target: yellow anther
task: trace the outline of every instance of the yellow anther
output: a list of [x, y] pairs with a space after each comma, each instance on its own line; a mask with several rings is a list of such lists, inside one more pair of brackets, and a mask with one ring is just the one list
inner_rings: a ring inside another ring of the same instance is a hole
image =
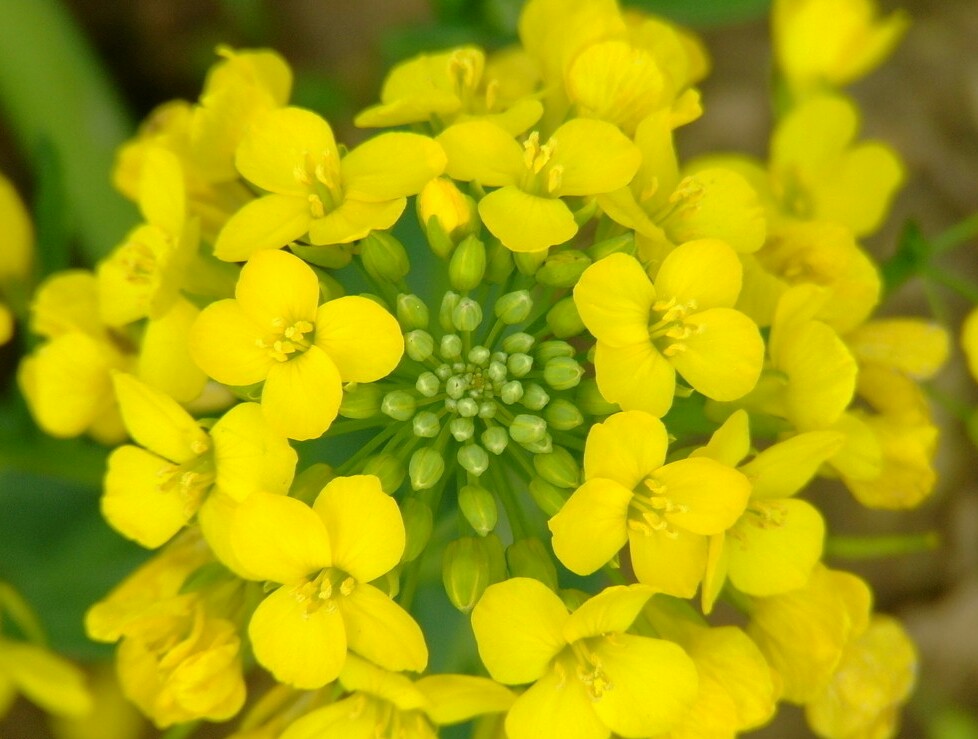
[[675, 204], [682, 200], [687, 200], [689, 201], [701, 199], [705, 192], [705, 189], [701, 182], [693, 177], [685, 177], [679, 184], [676, 189], [669, 197], [669, 202]]
[[485, 96], [485, 106], [486, 112], [492, 112], [494, 109], [498, 100], [500, 84], [498, 79], [492, 79], [487, 82]]
[[309, 206], [311, 215], [315, 218], [321, 218], [325, 216], [326, 210], [322, 200], [317, 194], [309, 193], [308, 198]]
[[534, 163], [540, 151], [539, 132], [533, 131], [524, 142], [523, 146], [524, 150], [523, 156], [525, 165], [527, 169], [532, 171], [534, 167]]
[[653, 176], [645, 186], [640, 193], [638, 199], [640, 203], [644, 203], [653, 197], [658, 190], [660, 185], [658, 177]]
[[559, 165], [550, 169], [548, 176], [547, 189], [548, 193], [554, 194], [561, 187], [562, 183], [563, 167]]
[[190, 444], [190, 448], [193, 453], [198, 456], [203, 454], [209, 449], [209, 445], [206, 441], [199, 439], [194, 439]]
[[688, 347], [684, 344], [680, 343], [673, 343], [663, 349], [662, 354], [667, 357], [674, 357], [686, 351]]

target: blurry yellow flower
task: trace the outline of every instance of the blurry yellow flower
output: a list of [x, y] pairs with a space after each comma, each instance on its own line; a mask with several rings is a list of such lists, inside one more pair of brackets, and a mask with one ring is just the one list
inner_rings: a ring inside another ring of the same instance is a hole
[[0, 239], [0, 286], [11, 281], [24, 281], [29, 277], [33, 264], [34, 252], [34, 230], [25, 206], [13, 185], [7, 178], [0, 174], [0, 225], [2, 229]]
[[70, 662], [39, 645], [0, 638], [0, 718], [5, 713], [18, 693], [22, 693], [26, 698], [48, 713], [59, 715], [81, 716], [91, 711], [92, 701], [83, 672]]
[[654, 590], [642, 585], [610, 587], [588, 600], [571, 615], [558, 597], [537, 579], [515, 578], [489, 586], [472, 613], [472, 626], [483, 663], [495, 680], [508, 685], [532, 684], [519, 696], [507, 715], [505, 726], [509, 739], [538, 739], [545, 736], [567, 739], [605, 739], [612, 732], [623, 737], [645, 737], [666, 731], [678, 722], [696, 697], [697, 681], [695, 666], [683, 650], [669, 641], [625, 634]]
[[195, 361], [210, 376], [227, 385], [242, 386], [263, 382], [261, 406], [272, 427], [292, 439], [313, 439], [324, 433], [338, 413], [344, 382], [372, 382], [390, 373], [400, 361], [403, 350], [403, 338], [396, 319], [373, 301], [357, 296], [343, 297], [320, 305], [320, 286], [314, 270], [299, 258], [281, 251], [259, 251], [243, 268], [235, 290], [235, 298], [214, 302], [202, 311], [191, 332], [190, 349]]
[[52, 733], [58, 739], [139, 739], [145, 736], [148, 724], [135, 706], [127, 700], [122, 692], [114, 667], [111, 663], [102, 663], [90, 668], [89, 683], [93, 701], [92, 711], [80, 716], [52, 716], [50, 722]]
[[964, 320], [961, 331], [960, 341], [967, 363], [971, 375], [978, 383], [978, 307], [974, 307], [969, 313]]

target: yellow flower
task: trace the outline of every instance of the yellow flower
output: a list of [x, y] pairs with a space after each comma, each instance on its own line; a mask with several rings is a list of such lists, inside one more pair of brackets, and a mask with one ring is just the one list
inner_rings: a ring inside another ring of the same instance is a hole
[[472, 612], [472, 626], [483, 663], [496, 681], [511, 685], [533, 684], [515, 701], [506, 718], [505, 727], [509, 739], [532, 739], [557, 736], [568, 739], [605, 739], [611, 731], [623, 737], [645, 737], [665, 731], [678, 722], [697, 695], [696, 667], [682, 649], [669, 641], [625, 634], [654, 590], [642, 585], [618, 586], [605, 589], [570, 614], [560, 599], [541, 582], [528, 578], [515, 578], [489, 586]]
[[538, 121], [544, 108], [538, 100], [528, 97], [532, 89], [521, 90], [524, 94], [514, 98], [506, 97], [507, 87], [487, 69], [485, 53], [477, 47], [463, 46], [435, 54], [423, 54], [394, 66], [385, 79], [381, 93], [381, 103], [359, 113], [353, 122], [359, 127], [381, 127], [428, 122], [438, 130], [459, 120], [476, 118], [489, 120], [515, 135], [524, 131]]
[[583, 322], [597, 341], [594, 361], [598, 385], [604, 398], [628, 410], [643, 410], [660, 417], [672, 406], [677, 372], [697, 391], [715, 400], [733, 400], [747, 394], [758, 380], [765, 348], [755, 323], [733, 308], [741, 287], [741, 267], [737, 256], [727, 244], [714, 240], [700, 240], [680, 245], [663, 262], [653, 284], [636, 258], [616, 253], [588, 267], [574, 289], [574, 301]]
[[255, 491], [285, 494], [291, 483], [297, 458], [286, 439], [269, 429], [259, 406], [254, 403], [239, 404], [227, 412], [207, 432], [172, 399], [144, 385], [130, 375], [116, 374], [113, 379], [123, 419], [131, 437], [143, 447], [127, 445], [116, 448], [109, 457], [101, 508], [106, 520], [121, 533], [147, 547], [154, 548], [166, 542], [191, 519], [211, 491], [240, 501]]
[[961, 331], [960, 342], [967, 362], [968, 368], [973, 378], [978, 382], [978, 307], [974, 307], [968, 314], [963, 323]]
[[329, 124], [317, 114], [291, 107], [268, 112], [252, 123], [237, 150], [235, 162], [241, 176], [269, 193], [245, 205], [226, 222], [214, 245], [214, 255], [225, 261], [243, 261], [260, 250], [277, 249], [307, 234], [314, 245], [346, 244], [367, 236], [371, 231], [391, 228], [406, 206], [406, 196], [418, 193], [427, 181], [442, 173], [446, 159], [441, 147], [430, 138], [406, 132], [391, 132], [374, 137], [341, 158]]
[[281, 739], [374, 739], [380, 736], [395, 736], [401, 739], [432, 739], [437, 736], [439, 726], [459, 723], [480, 715], [505, 711], [513, 704], [514, 696], [508, 689], [484, 677], [441, 674], [427, 676], [413, 682], [405, 676], [386, 671], [349, 654], [338, 681], [348, 694], [340, 700], [313, 711], [294, 722], [281, 735]]
[[703, 456], [664, 464], [668, 441], [665, 428], [659, 419], [638, 410], [615, 414], [606, 421], [591, 427], [584, 453], [584, 482], [549, 523], [555, 554], [566, 567], [577, 574], [591, 574], [612, 559], [627, 542], [630, 546], [631, 561], [638, 580], [664, 592], [681, 597], [693, 596], [706, 566], [708, 537], [723, 532], [742, 516], [751, 489], [748, 479], [731, 467]]
[[4, 292], [8, 290], [16, 283], [25, 283], [29, 279], [33, 264], [34, 239], [33, 226], [25, 207], [12, 183], [0, 173], [0, 255], [0, 347], [12, 338], [14, 330], [14, 315], [3, 301]]
[[315, 438], [325, 432], [337, 414], [342, 397], [342, 382], [373, 382], [394, 370], [403, 352], [403, 338], [395, 318], [371, 300], [356, 296], [342, 297], [319, 306], [320, 288], [315, 272], [301, 259], [281, 251], [264, 251], [256, 254], [243, 268], [232, 299], [214, 302], [202, 311], [192, 330], [190, 348], [194, 359], [205, 372], [218, 381], [235, 387], [265, 382], [261, 395], [261, 406], [271, 425], [293, 440]]
[[243, 578], [282, 584], [260, 603], [251, 619], [248, 631], [257, 661], [271, 671], [280, 682], [306, 689], [319, 688], [337, 678], [343, 668], [349, 650], [389, 670], [424, 670], [428, 655], [422, 632], [409, 614], [370, 582], [385, 575], [399, 562], [405, 546], [404, 526], [396, 502], [382, 491], [378, 478], [371, 475], [334, 478], [322, 491], [311, 508], [294, 498], [256, 493], [237, 506], [230, 522], [230, 538]]
[[0, 638], [0, 718], [4, 715], [18, 693], [22, 693], [30, 701], [45, 711], [53, 714], [71, 716], [83, 716], [91, 710], [92, 700], [83, 672], [79, 668], [44, 647], [29, 643]]
[[579, 231], [574, 215], [562, 198], [593, 195], [618, 189], [629, 182], [639, 166], [641, 153], [614, 125], [595, 120], [574, 119], [561, 125], [544, 144], [538, 131], [532, 132], [521, 146], [507, 131], [487, 121], [470, 121], [451, 126], [436, 138], [448, 156], [447, 174], [456, 180], [477, 181], [480, 185], [498, 188], [481, 199], [478, 206], [484, 225], [508, 248], [517, 252], [537, 252], [570, 239]]
[[774, 44], [777, 63], [794, 93], [801, 96], [827, 86], [834, 87], [844, 86], [869, 73], [888, 56], [909, 26], [908, 16], [902, 11], [894, 12], [884, 19], [877, 18], [878, 10], [876, 0], [775, 0], [772, 19]]

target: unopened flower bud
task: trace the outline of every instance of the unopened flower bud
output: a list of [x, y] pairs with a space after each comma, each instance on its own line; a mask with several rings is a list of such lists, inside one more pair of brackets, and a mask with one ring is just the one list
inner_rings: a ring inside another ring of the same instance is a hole
[[508, 356], [507, 365], [508, 374], [516, 378], [520, 378], [529, 373], [533, 366], [533, 359], [529, 355], [522, 353], [515, 353]]
[[495, 314], [504, 324], [511, 325], [525, 321], [533, 308], [533, 301], [528, 290], [518, 290], [501, 295], [497, 300], [494, 307]]
[[398, 294], [396, 302], [396, 311], [398, 320], [404, 330], [421, 329], [427, 328], [429, 320], [429, 310], [426, 304], [415, 294]]
[[564, 339], [579, 335], [586, 328], [581, 319], [576, 306], [571, 296], [567, 296], [556, 303], [547, 313], [546, 322], [552, 333], [559, 338]]
[[453, 418], [449, 423], [449, 430], [454, 439], [459, 443], [470, 440], [474, 433], [474, 421], [470, 418]]
[[415, 436], [422, 438], [433, 438], [437, 436], [441, 427], [437, 414], [430, 411], [423, 411], [416, 414], [412, 420], [413, 432]]
[[415, 385], [416, 388], [421, 395], [427, 398], [434, 397], [438, 392], [442, 383], [434, 372], [426, 371], [419, 375]]
[[411, 269], [406, 250], [400, 242], [390, 234], [382, 231], [373, 231], [360, 242], [360, 256], [365, 269], [372, 278], [378, 281], [396, 283], [403, 279]]
[[401, 513], [404, 525], [406, 541], [402, 561], [409, 562], [417, 558], [424, 550], [430, 538], [433, 525], [433, 516], [429, 505], [416, 496], [408, 496], [400, 505]]
[[384, 397], [381, 404], [381, 412], [394, 419], [400, 421], [406, 421], [414, 415], [416, 408], [416, 400], [410, 392], [402, 390], [397, 390], [387, 393]]
[[444, 588], [449, 599], [456, 608], [464, 613], [470, 612], [482, 595], [490, 583], [490, 568], [489, 553], [481, 538], [475, 537], [463, 537], [447, 544], [444, 552], [442, 573]]
[[570, 491], [558, 487], [538, 477], [534, 477], [529, 483], [528, 488], [531, 496], [538, 507], [546, 516], [551, 517], [560, 511], [569, 496]]
[[562, 488], [576, 488], [580, 483], [580, 466], [573, 456], [564, 448], [559, 446], [554, 446], [553, 451], [548, 454], [536, 454], [533, 458], [534, 468], [541, 478], [552, 484]]
[[350, 264], [352, 260], [352, 245], [336, 245], [314, 246], [302, 245], [293, 243], [288, 246], [289, 250], [304, 260], [314, 265], [331, 269], [340, 269]]
[[512, 380], [505, 383], [500, 390], [500, 398], [504, 404], [511, 405], [517, 402], [523, 397], [524, 391], [522, 383], [517, 380]]
[[419, 362], [423, 362], [433, 355], [434, 347], [434, 340], [430, 333], [422, 329], [415, 329], [404, 334], [405, 352], [410, 359]]
[[508, 447], [509, 437], [507, 431], [502, 426], [494, 426], [485, 430], [481, 436], [482, 445], [490, 452], [498, 456]]
[[314, 463], [296, 476], [290, 488], [290, 495], [311, 505], [318, 496], [327, 483], [336, 477], [334, 469], [330, 465], [323, 463]]
[[379, 386], [371, 383], [360, 383], [349, 385], [345, 388], [338, 413], [342, 417], [352, 419], [365, 419], [379, 414], [383, 392]]
[[536, 252], [519, 252], [513, 253], [513, 260], [516, 267], [521, 274], [531, 277], [535, 274], [547, 258], [549, 251], [547, 248]]
[[542, 439], [546, 433], [547, 427], [546, 423], [540, 416], [525, 414], [520, 414], [515, 417], [513, 422], [509, 427], [509, 435], [515, 441], [521, 444], [531, 443]]
[[510, 275], [514, 268], [513, 253], [508, 249], [497, 239], [493, 237], [487, 245], [487, 264], [485, 278], [486, 282], [493, 284], [503, 283]]
[[464, 485], [458, 493], [458, 504], [460, 509], [468, 522], [480, 536], [485, 536], [495, 528], [498, 518], [498, 512], [495, 498], [490, 491], [479, 485]]
[[460, 299], [458, 303], [453, 310], [452, 315], [452, 321], [453, 325], [457, 330], [465, 332], [470, 332], [476, 329], [481, 323], [483, 319], [483, 314], [481, 305], [476, 301], [470, 298], [465, 297]]
[[467, 357], [468, 361], [480, 367], [485, 366], [489, 360], [491, 353], [489, 349], [483, 346], [475, 346], [468, 352]]
[[442, 337], [440, 344], [439, 352], [442, 358], [446, 360], [453, 360], [461, 357], [463, 349], [463, 343], [461, 338], [455, 334], [447, 334]]
[[439, 176], [429, 181], [418, 195], [417, 202], [418, 219], [426, 233], [433, 250], [441, 257], [447, 257], [459, 235], [470, 228], [475, 210], [475, 203], [470, 197], [461, 192], [452, 180]]
[[450, 283], [454, 289], [464, 292], [468, 292], [478, 286], [482, 281], [486, 268], [486, 250], [483, 242], [474, 236], [467, 236], [456, 248], [451, 258], [448, 271]]
[[486, 419], [490, 419], [495, 417], [497, 410], [497, 404], [492, 400], [486, 400], [479, 403], [477, 414], [479, 418]]
[[445, 463], [443, 457], [436, 449], [429, 447], [422, 447], [414, 452], [411, 457], [408, 471], [412, 488], [416, 490], [423, 490], [433, 487], [441, 478], [445, 469]]
[[598, 242], [594, 244], [586, 250], [587, 255], [595, 262], [605, 257], [615, 253], [622, 253], [633, 255], [636, 253], [635, 241], [633, 232], [629, 231], [628, 233], [617, 236]]
[[534, 441], [521, 444], [522, 447], [532, 454], [549, 454], [553, 449], [553, 442], [552, 437], [549, 433], [545, 433], [542, 438]]
[[543, 543], [538, 538], [532, 537], [518, 540], [508, 547], [506, 551], [506, 557], [511, 577], [527, 577], [536, 579], [555, 591], [558, 585], [556, 568], [552, 558]]
[[601, 394], [594, 378], [585, 378], [578, 386], [575, 396], [575, 403], [582, 412], [590, 416], [607, 416], [620, 410], [619, 405], [607, 402]]
[[502, 343], [503, 350], [508, 353], [528, 353], [534, 345], [535, 341], [533, 336], [524, 332], [519, 332], [506, 337]]
[[319, 283], [322, 302], [327, 302], [342, 297], [346, 294], [346, 290], [342, 284], [331, 275], [327, 273], [317, 272], [317, 279]]
[[406, 476], [405, 464], [395, 455], [388, 453], [381, 453], [372, 456], [364, 463], [363, 474], [372, 474], [379, 478], [382, 490], [389, 495], [393, 495], [400, 487]]
[[541, 364], [545, 364], [552, 359], [559, 357], [572, 357], [577, 353], [572, 345], [567, 342], [559, 340], [549, 340], [539, 344], [535, 353], [536, 358]]
[[470, 419], [476, 416], [479, 411], [479, 404], [474, 399], [465, 397], [458, 400], [456, 411], [462, 418]]
[[550, 255], [536, 273], [534, 278], [541, 284], [561, 288], [568, 288], [574, 286], [585, 269], [590, 266], [592, 260], [582, 252], [574, 250], [566, 250]]
[[[481, 476], [486, 470], [489, 464], [489, 458], [487, 452], [480, 446], [476, 444], [468, 444], [460, 448], [457, 453], [457, 461], [461, 467], [471, 474], [477, 477]], [[470, 420], [468, 419], [458, 419], [461, 420]]]
[[548, 361], [544, 367], [544, 380], [549, 386], [558, 391], [571, 389], [579, 384], [584, 373], [583, 369], [572, 357], [557, 357]]
[[524, 384], [524, 393], [521, 402], [523, 406], [531, 410], [538, 411], [546, 407], [550, 400], [550, 396], [543, 387], [535, 383]]
[[571, 402], [563, 398], [558, 398], [551, 401], [546, 408], [544, 414], [549, 426], [559, 431], [564, 431], [574, 429], [584, 423], [584, 419], [583, 415], [577, 407]]
[[444, 295], [440, 304], [439, 311], [439, 323], [443, 331], [452, 331], [454, 327], [452, 321], [452, 314], [460, 299], [459, 294], [452, 291], [447, 291]]

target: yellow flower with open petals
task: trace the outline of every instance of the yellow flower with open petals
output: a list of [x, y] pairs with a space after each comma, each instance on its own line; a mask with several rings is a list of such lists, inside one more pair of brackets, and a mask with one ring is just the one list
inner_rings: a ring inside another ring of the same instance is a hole
[[537, 739], [545, 736], [566, 739], [606, 739], [611, 732], [623, 737], [647, 737], [669, 729], [678, 722], [697, 695], [697, 675], [691, 659], [674, 642], [626, 634], [654, 589], [641, 585], [609, 587], [570, 613], [560, 599], [538, 580], [519, 577], [489, 586], [472, 612], [472, 626], [482, 660], [494, 680], [511, 685], [533, 684], [517, 699], [507, 715], [505, 727], [509, 739]]
[[532, 132], [521, 146], [507, 131], [488, 121], [470, 121], [451, 126], [436, 138], [448, 155], [447, 174], [455, 179], [498, 188], [481, 199], [477, 208], [484, 224], [507, 248], [517, 252], [537, 252], [570, 239], [579, 231], [574, 215], [562, 198], [570, 196], [590, 196], [618, 189], [629, 182], [639, 166], [641, 155], [637, 147], [612, 124], [597, 120], [573, 119], [560, 126], [547, 141], [542, 143], [538, 132]]
[[745, 509], [751, 488], [748, 479], [730, 466], [706, 457], [686, 459], [664, 464], [668, 441], [666, 429], [660, 420], [639, 410], [614, 414], [606, 422], [594, 425], [588, 435], [584, 455], [584, 482], [549, 523], [555, 554], [567, 568], [580, 575], [590, 574], [609, 562], [627, 542], [637, 579], [663, 592], [682, 597], [692, 597], [700, 581], [707, 561], [708, 537], [724, 531], [736, 522]]
[[253, 122], [236, 152], [236, 167], [246, 179], [269, 193], [244, 206], [228, 220], [214, 244], [214, 255], [225, 261], [242, 261], [261, 250], [279, 248], [307, 234], [315, 246], [349, 243], [367, 236], [371, 230], [385, 230], [394, 225], [406, 206], [406, 196], [414, 194], [445, 168], [445, 154], [437, 143], [425, 136], [403, 132], [389, 132], [370, 139], [341, 158], [329, 124], [317, 114], [298, 108], [291, 107], [270, 111]]
[[329, 427], [339, 410], [343, 382], [372, 382], [392, 372], [403, 354], [403, 338], [396, 319], [374, 302], [364, 297], [347, 296], [319, 305], [320, 289], [315, 272], [299, 258], [277, 250], [257, 253], [242, 269], [233, 299], [220, 300], [203, 309], [191, 333], [191, 352], [198, 365], [215, 380], [235, 387], [263, 382], [261, 406], [272, 426], [291, 439], [317, 438]]
[[230, 537], [242, 578], [283, 584], [262, 601], [250, 620], [249, 634], [257, 660], [281, 682], [303, 689], [319, 688], [336, 679], [345, 664], [347, 649], [386, 669], [421, 671], [426, 667], [428, 655], [422, 632], [410, 615], [370, 582], [386, 574], [399, 562], [405, 546], [405, 530], [396, 502], [381, 490], [379, 479], [370, 475], [334, 478], [320, 493], [312, 508], [291, 497], [255, 493], [235, 509], [230, 524]]
[[619, 404], [624, 410], [643, 410], [661, 417], [672, 406], [677, 372], [697, 391], [714, 400], [733, 400], [747, 394], [758, 381], [765, 347], [755, 323], [733, 308], [741, 287], [741, 266], [736, 254], [725, 243], [706, 239], [685, 243], [671, 252], [662, 264], [653, 284], [636, 258], [616, 253], [588, 267], [574, 289], [574, 300], [584, 324], [597, 340], [594, 362], [598, 387], [606, 400]]

